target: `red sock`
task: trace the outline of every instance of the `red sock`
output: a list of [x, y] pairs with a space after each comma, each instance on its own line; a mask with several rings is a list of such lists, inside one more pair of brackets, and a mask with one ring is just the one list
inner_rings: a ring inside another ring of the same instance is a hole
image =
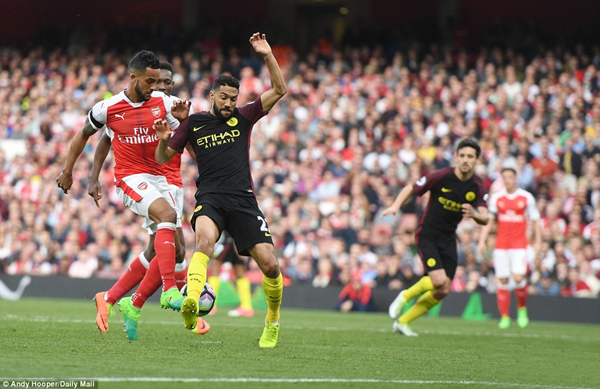
[[128, 269], [110, 289], [106, 294], [106, 301], [113, 305], [122, 297], [137, 285], [144, 277], [147, 270], [138, 257], [133, 260]]
[[503, 316], [509, 316], [510, 298], [510, 291], [508, 290], [502, 289], [498, 289], [497, 292], [497, 301], [498, 309], [502, 317]]
[[166, 291], [176, 286], [174, 275], [176, 250], [175, 245], [175, 224], [171, 223], [159, 223], [157, 232], [156, 232], [154, 245], [157, 259], [162, 279], [163, 291]]
[[161, 284], [161, 278], [158, 259], [155, 257], [150, 263], [150, 265], [140, 285], [137, 290], [132, 297], [132, 304], [137, 308], [141, 309], [148, 297], [149, 297], [157, 291]]
[[526, 307], [527, 299], [528, 295], [527, 290], [527, 284], [523, 287], [519, 288], [515, 288], [515, 293], [518, 305], [518, 308], [521, 308]]

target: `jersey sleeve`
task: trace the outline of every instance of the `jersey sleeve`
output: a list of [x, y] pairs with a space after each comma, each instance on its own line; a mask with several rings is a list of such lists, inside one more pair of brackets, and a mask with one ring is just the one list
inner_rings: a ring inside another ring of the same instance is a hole
[[263, 109], [262, 102], [260, 96], [255, 100], [245, 105], [239, 109], [240, 114], [246, 118], [254, 124], [261, 118], [266, 115]]
[[170, 128], [174, 130], [178, 128], [180, 126], [180, 122], [171, 114], [171, 110], [173, 106], [173, 101], [167, 95], [163, 94], [162, 93], [162, 97], [166, 111], [165, 119], [167, 122]]
[[181, 153], [182, 153], [185, 147], [189, 140], [189, 134], [188, 130], [189, 116], [179, 125], [179, 127], [174, 133], [169, 142], [168, 146], [173, 149]]
[[537, 221], [541, 219], [541, 216], [536, 204], [535, 198], [528, 192], [526, 192], [527, 204], [527, 216], [529, 220], [533, 221]]
[[96, 103], [88, 113], [88, 118], [90, 123], [95, 130], [99, 130], [106, 124], [107, 120], [107, 113], [108, 107], [104, 100]]
[[496, 194], [492, 195], [488, 202], [488, 210], [491, 214], [496, 215], [498, 214], [497, 202], [498, 196], [499, 195]]
[[486, 204], [488, 200], [488, 191], [486, 187], [481, 180], [477, 180], [478, 190], [478, 192], [475, 206], [478, 207], [486, 207]]
[[447, 172], [447, 169], [440, 169], [442, 170], [437, 170], [427, 175], [423, 176], [413, 184], [413, 192], [419, 196], [421, 196], [424, 194], [440, 182]]

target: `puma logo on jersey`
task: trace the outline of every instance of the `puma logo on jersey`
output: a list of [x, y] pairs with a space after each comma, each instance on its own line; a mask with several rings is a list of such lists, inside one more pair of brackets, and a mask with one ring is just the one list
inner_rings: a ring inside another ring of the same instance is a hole
[[447, 193], [452, 191], [452, 189], [447, 189], [449, 188], [442, 187], [442, 192]]
[[115, 113], [115, 117], [118, 117], [122, 119], [123, 121], [124, 119], [125, 121], [124, 116], [126, 113], [125, 111], [122, 115], [116, 114]]
[[203, 125], [199, 127], [194, 127], [193, 130], [194, 132], [199, 130], [206, 126], [207, 125]]

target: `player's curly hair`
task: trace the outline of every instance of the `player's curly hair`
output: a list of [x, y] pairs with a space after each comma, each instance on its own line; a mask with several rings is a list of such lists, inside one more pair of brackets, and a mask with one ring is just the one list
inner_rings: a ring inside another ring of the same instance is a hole
[[234, 77], [227, 75], [219, 75], [215, 80], [213, 84], [212, 91], [216, 91], [222, 86], [227, 86], [232, 87], [238, 90], [240, 85], [239, 80]]
[[156, 69], [160, 69], [160, 62], [157, 56], [153, 52], [145, 50], [142, 50], [135, 55], [130, 61], [128, 67], [130, 72], [138, 74], [145, 72], [146, 68]]
[[456, 152], [460, 151], [461, 149], [465, 147], [469, 147], [475, 149], [477, 159], [480, 155], [481, 151], [481, 149], [477, 141], [473, 138], [468, 138], [461, 140], [458, 144], [456, 148]]

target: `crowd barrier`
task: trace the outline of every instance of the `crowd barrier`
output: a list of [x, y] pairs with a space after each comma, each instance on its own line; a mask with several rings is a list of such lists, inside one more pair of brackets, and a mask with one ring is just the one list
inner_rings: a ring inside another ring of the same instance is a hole
[[[14, 276], [0, 274], [0, 295], [5, 294], [4, 298], [27, 297], [58, 298], [92, 299], [98, 291], [106, 290], [114, 284], [115, 280], [94, 278], [86, 279], [76, 279], [63, 276], [42, 277]], [[600, 299], [566, 298], [561, 297], [529, 296], [528, 305], [528, 312], [530, 320], [595, 324], [600, 324]], [[427, 315], [438, 316], [461, 317], [466, 320], [476, 320], [499, 319], [499, 314], [496, 307], [496, 295], [487, 293], [451, 293], [442, 303], [432, 309]], [[295, 284], [284, 288], [283, 308], [333, 310], [342, 287], [334, 286], [323, 288], [314, 288], [311, 284]], [[387, 312], [388, 306], [397, 295], [397, 291], [375, 288], [373, 292], [375, 311]], [[235, 306], [239, 303], [233, 285], [228, 282], [223, 282], [217, 303], [221, 306]], [[256, 308], [267, 308], [261, 285], [253, 285], [253, 303]], [[516, 301], [513, 299], [511, 316], [516, 316]], [[159, 296], [158, 292], [149, 300], [158, 302]]]

